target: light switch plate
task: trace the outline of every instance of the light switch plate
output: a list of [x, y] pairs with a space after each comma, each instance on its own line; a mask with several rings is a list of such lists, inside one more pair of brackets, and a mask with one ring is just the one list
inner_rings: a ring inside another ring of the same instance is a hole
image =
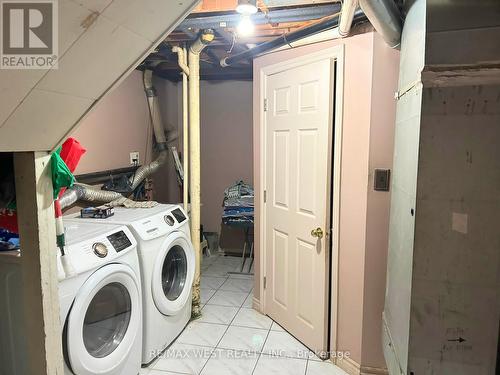
[[388, 169], [375, 169], [374, 174], [374, 190], [377, 191], [389, 191], [390, 187], [390, 170]]

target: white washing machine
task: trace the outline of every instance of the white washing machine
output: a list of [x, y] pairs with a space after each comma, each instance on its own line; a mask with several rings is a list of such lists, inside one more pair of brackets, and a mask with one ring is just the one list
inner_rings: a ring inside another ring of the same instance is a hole
[[[58, 256], [58, 270], [61, 277], [59, 284], [60, 310], [65, 375], [138, 375], [141, 365], [142, 329], [142, 307], [140, 269], [137, 253], [137, 241], [126, 226], [108, 225], [98, 225], [94, 223], [65, 223], [67, 244], [66, 249], [67, 259], [75, 272], [71, 275], [65, 276]], [[0, 296], [5, 303], [0, 310], [2, 314], [0, 321], [2, 342], [0, 374], [11, 375], [22, 375], [33, 372], [27, 368], [24, 356], [27, 334], [24, 325], [21, 283], [22, 279], [19, 252], [10, 252], [6, 254], [0, 254], [0, 279], [3, 287]], [[60, 253], [54, 244], [54, 252]]]
[[[138, 375], [141, 365], [142, 331], [142, 304], [139, 260], [137, 254], [137, 241], [126, 226], [108, 225], [80, 222], [65, 222], [66, 238], [67, 242], [66, 255], [75, 272], [60, 281], [59, 288], [61, 319], [63, 326], [63, 351], [65, 362], [65, 374], [86, 375]], [[63, 271], [58, 257], [59, 273]]]
[[[175, 340], [190, 320], [191, 312], [191, 290], [194, 278], [195, 264], [195, 256], [190, 237], [190, 230], [187, 216], [180, 206], [163, 204], [152, 208], [137, 208], [129, 209], [120, 207], [114, 208], [114, 215], [106, 219], [92, 219], [103, 224], [108, 223], [123, 224], [127, 225], [137, 239], [143, 292], [144, 323], [142, 361], [143, 365], [147, 365]], [[71, 220], [66, 217], [66, 221], [86, 221], [90, 219], [81, 219], [77, 213]]]

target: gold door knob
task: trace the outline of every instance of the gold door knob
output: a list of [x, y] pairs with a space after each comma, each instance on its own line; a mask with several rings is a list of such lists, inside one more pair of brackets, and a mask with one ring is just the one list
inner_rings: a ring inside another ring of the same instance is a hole
[[312, 230], [311, 232], [311, 236], [316, 237], [319, 239], [323, 238], [323, 233], [322, 229], [318, 227], [318, 228]]

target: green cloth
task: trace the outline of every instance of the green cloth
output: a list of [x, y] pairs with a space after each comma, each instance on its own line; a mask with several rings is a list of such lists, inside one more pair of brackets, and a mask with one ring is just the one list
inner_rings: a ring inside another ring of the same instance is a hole
[[62, 147], [59, 147], [51, 156], [51, 166], [53, 189], [54, 199], [57, 199], [58, 195], [62, 188], [67, 187], [71, 187], [74, 183], [75, 179], [73, 175], [62, 158], [61, 159], [60, 154]]

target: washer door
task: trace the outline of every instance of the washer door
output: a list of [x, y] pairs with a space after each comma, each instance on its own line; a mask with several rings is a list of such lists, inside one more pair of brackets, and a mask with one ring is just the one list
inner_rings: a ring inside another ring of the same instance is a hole
[[159, 252], [153, 269], [152, 280], [152, 293], [154, 302], [159, 311], [165, 315], [175, 315], [181, 311], [188, 301], [191, 294], [191, 288], [193, 283], [195, 263], [194, 249], [191, 243], [184, 233], [180, 232], [173, 232], [163, 243]]
[[67, 318], [66, 344], [69, 364], [76, 375], [86, 375], [99, 374], [103, 375], [120, 373], [125, 365], [129, 354], [142, 327], [141, 320], [142, 312], [139, 282], [136, 275], [130, 267], [120, 264], [110, 264], [99, 269], [91, 275], [78, 292]]

